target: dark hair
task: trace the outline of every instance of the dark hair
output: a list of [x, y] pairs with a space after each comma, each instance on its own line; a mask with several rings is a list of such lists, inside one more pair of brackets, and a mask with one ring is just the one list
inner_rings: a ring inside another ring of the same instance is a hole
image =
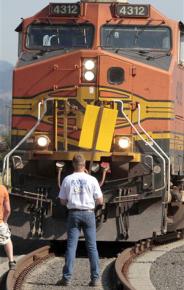
[[80, 153], [76, 153], [73, 158], [73, 163], [74, 167], [85, 166], [85, 160], [84, 156]]

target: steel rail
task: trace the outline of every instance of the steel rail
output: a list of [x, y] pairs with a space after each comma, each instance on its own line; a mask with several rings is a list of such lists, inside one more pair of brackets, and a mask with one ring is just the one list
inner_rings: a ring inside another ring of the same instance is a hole
[[[127, 273], [129, 266], [132, 262], [135, 257], [147, 251], [151, 250], [155, 246], [184, 238], [184, 229], [182, 229], [177, 231], [169, 233], [165, 235], [158, 236], [154, 236], [150, 239], [145, 240], [137, 242], [134, 247], [125, 250], [119, 254], [115, 262], [115, 267], [116, 289], [132, 290], [136, 290], [130, 283], [127, 277]], [[4, 290], [20, 290], [27, 274], [35, 267], [40, 264], [44, 261], [50, 258], [55, 256], [54, 251], [50, 246], [44, 246], [30, 253], [18, 261], [15, 270], [11, 270], [7, 273], [7, 277], [3, 277], [3, 279], [6, 279], [5, 288], [3, 287]]]
[[54, 252], [52, 251], [50, 246], [45, 246], [43, 247], [38, 249], [30, 253], [21, 259], [17, 262], [15, 270], [10, 270], [7, 275], [6, 282], [6, 286], [5, 290], [20, 290], [24, 279], [27, 274], [36, 266], [41, 263], [45, 260], [53, 256], [54, 256]]
[[130, 290], [136, 290], [131, 284], [128, 279], [127, 275], [128, 269], [133, 260], [138, 256], [146, 252], [146, 251], [150, 251], [155, 247], [159, 245], [167, 243], [176, 241], [184, 238], [184, 229], [183, 229], [163, 235], [159, 236], [154, 236], [150, 239], [149, 239], [136, 243], [134, 247], [126, 249], [121, 253], [118, 256], [115, 262], [115, 274], [117, 282], [117, 289]]
[[[15, 270], [11, 270], [7, 273], [5, 273], [3, 278], [5, 281], [1, 284], [0, 282], [0, 289], [5, 290], [20, 290], [24, 288], [25, 287], [25, 283], [26, 277], [33, 269], [35, 271], [39, 266], [41, 269], [43, 261], [47, 261], [47, 259], [50, 259], [55, 257], [59, 254], [58, 253], [57, 249], [52, 245], [50, 246], [45, 246], [34, 251], [25, 256], [17, 262], [17, 264]], [[43, 284], [43, 288], [47, 286], [46, 285], [44, 286]]]

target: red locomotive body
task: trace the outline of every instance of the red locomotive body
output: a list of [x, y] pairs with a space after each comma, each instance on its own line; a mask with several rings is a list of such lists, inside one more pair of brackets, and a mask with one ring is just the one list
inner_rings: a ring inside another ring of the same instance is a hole
[[[65, 239], [65, 226], [67, 211], [58, 204], [57, 196], [62, 178], [72, 171], [71, 162], [75, 151], [82, 151], [87, 161], [88, 169], [101, 183], [105, 199], [104, 207], [97, 212], [98, 239], [113, 240], [136, 240], [151, 236], [153, 231], [165, 233], [165, 231], [183, 227], [179, 217], [184, 215], [182, 203], [184, 196], [183, 186], [184, 164], [184, 24], [167, 18], [150, 5], [135, 5], [110, 1], [102, 2], [83, 1], [79, 3], [52, 3], [32, 17], [23, 20], [16, 30], [19, 34], [19, 56], [13, 77], [12, 149], [5, 158], [4, 167], [4, 180], [8, 183], [9, 163], [12, 167], [12, 198], [14, 202], [13, 220], [18, 222], [13, 228], [14, 233], [25, 238], [31, 236], [42, 236], [46, 239]], [[87, 106], [98, 114], [98, 120], [93, 138], [102, 133], [100, 147], [82, 148], [79, 143], [85, 117], [89, 125], [84, 134], [84, 142], [90, 138], [93, 115], [85, 115]], [[108, 125], [113, 123], [111, 116], [99, 115], [100, 111], [106, 109], [118, 112], [109, 151], [103, 149], [109, 141]], [[19, 220], [25, 230], [23, 235], [19, 233]], [[99, 128], [105, 128], [100, 134]], [[146, 218], [147, 224], [142, 226]], [[107, 229], [111, 226], [111, 232]]]

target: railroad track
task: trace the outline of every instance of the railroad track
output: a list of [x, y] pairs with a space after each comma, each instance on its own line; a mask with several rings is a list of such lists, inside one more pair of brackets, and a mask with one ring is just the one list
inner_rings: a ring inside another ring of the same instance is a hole
[[[116, 259], [106, 259], [103, 263], [103, 282], [99, 289], [100, 290], [105, 289], [116, 290], [114, 289], [132, 290], [136, 290], [130, 283], [127, 277], [127, 274], [129, 266], [135, 258], [139, 255], [151, 250], [158, 245], [184, 238], [184, 230], [181, 230], [167, 234], [163, 236], [154, 236], [150, 239], [144, 241], [140, 241], [130, 248], [125, 249], [120, 253]], [[38, 273], [42, 267], [48, 263], [49, 267], [54, 260], [56, 264], [56, 268], [60, 267], [58, 263], [60, 263], [61, 257], [58, 257], [56, 247], [55, 249], [52, 245], [48, 245], [40, 248], [30, 253], [21, 259], [17, 263], [16, 270], [12, 270], [7, 273], [1, 278], [0, 285], [0, 289], [7, 290], [15, 290], [34, 289], [35, 286], [37, 290], [38, 289], [45, 289], [47, 282], [38, 282], [36, 287], [33, 281], [28, 278], [31, 273]], [[79, 287], [75, 289], [88, 289], [87, 285], [85, 280], [81, 286], [81, 288], [79, 284], [73, 285]], [[49, 282], [51, 288], [47, 289], [54, 289], [51, 287], [55, 286], [56, 281], [54, 277], [53, 280], [54, 280], [53, 284]], [[86, 265], [82, 259], [77, 263], [83, 263], [85, 269]], [[58, 281], [60, 277], [57, 274]], [[34, 286], [31, 289], [31, 283]], [[27, 282], [25, 282], [27, 278]]]
[[44, 261], [55, 255], [50, 246], [45, 246], [41, 248], [32, 252], [17, 262], [16, 269], [17, 270], [10, 270], [7, 275], [6, 280], [7, 281], [3, 281], [4, 283], [5, 290], [20, 290], [23, 282], [26, 276], [32, 269], [40, 264]]
[[[56, 281], [61, 278], [62, 268], [64, 263], [64, 259], [63, 255], [58, 254], [58, 247], [51, 245], [49, 246], [45, 246], [34, 251], [30, 253], [23, 258], [18, 261], [17, 264], [16, 269], [8, 272], [7, 277], [3, 277], [2, 285], [0, 285], [0, 289], [7, 290], [14, 290], [45, 289], [57, 289]], [[88, 259], [85, 257], [76, 258], [76, 269], [78, 273], [78, 277], [75, 276], [72, 286], [76, 289], [88, 289], [88, 285], [89, 279], [88, 280], [89, 264]], [[114, 265], [114, 258], [100, 258], [100, 267], [102, 270], [102, 283], [98, 290], [104, 289], [109, 290], [113, 287], [107, 279], [114, 280], [110, 279], [112, 271], [111, 270]]]
[[127, 290], [136, 290], [132, 284], [131, 286], [131, 284], [128, 277], [128, 270], [131, 264], [137, 256], [144, 254], [146, 251], [150, 251], [157, 247], [159, 245], [165, 245], [163, 244], [174, 242], [180, 239], [184, 239], [184, 229], [173, 232], [160, 236], [153, 236], [153, 238], [142, 241], [137, 242], [134, 247], [126, 249], [120, 254], [118, 256], [115, 263], [115, 269], [117, 285], [117, 289], [120, 290], [120, 289]]

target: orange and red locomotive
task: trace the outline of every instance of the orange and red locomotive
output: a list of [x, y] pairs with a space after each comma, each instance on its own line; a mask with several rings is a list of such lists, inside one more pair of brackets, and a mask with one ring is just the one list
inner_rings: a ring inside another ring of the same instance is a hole
[[[15, 234], [28, 238], [29, 232], [34, 236], [41, 235], [47, 239], [65, 239], [66, 210], [60, 206], [57, 197], [62, 178], [72, 171], [71, 161], [75, 152], [81, 151], [85, 156], [89, 173], [97, 177], [102, 187], [105, 201], [103, 208], [97, 211], [98, 240], [136, 240], [151, 236], [153, 231], [160, 233], [182, 227], [181, 220], [184, 214], [182, 203], [184, 196], [183, 186], [184, 166], [184, 24], [167, 18], [150, 5], [133, 5], [123, 1], [92, 1], [85, 0], [75, 3], [51, 3], [35, 15], [22, 21], [16, 30], [19, 34], [19, 55], [13, 76], [12, 143], [12, 149], [4, 160], [4, 179], [7, 183], [11, 165], [11, 180], [13, 207], [12, 221], [16, 221], [12, 228]], [[25, 229], [24, 234], [19, 234], [20, 226]]]

